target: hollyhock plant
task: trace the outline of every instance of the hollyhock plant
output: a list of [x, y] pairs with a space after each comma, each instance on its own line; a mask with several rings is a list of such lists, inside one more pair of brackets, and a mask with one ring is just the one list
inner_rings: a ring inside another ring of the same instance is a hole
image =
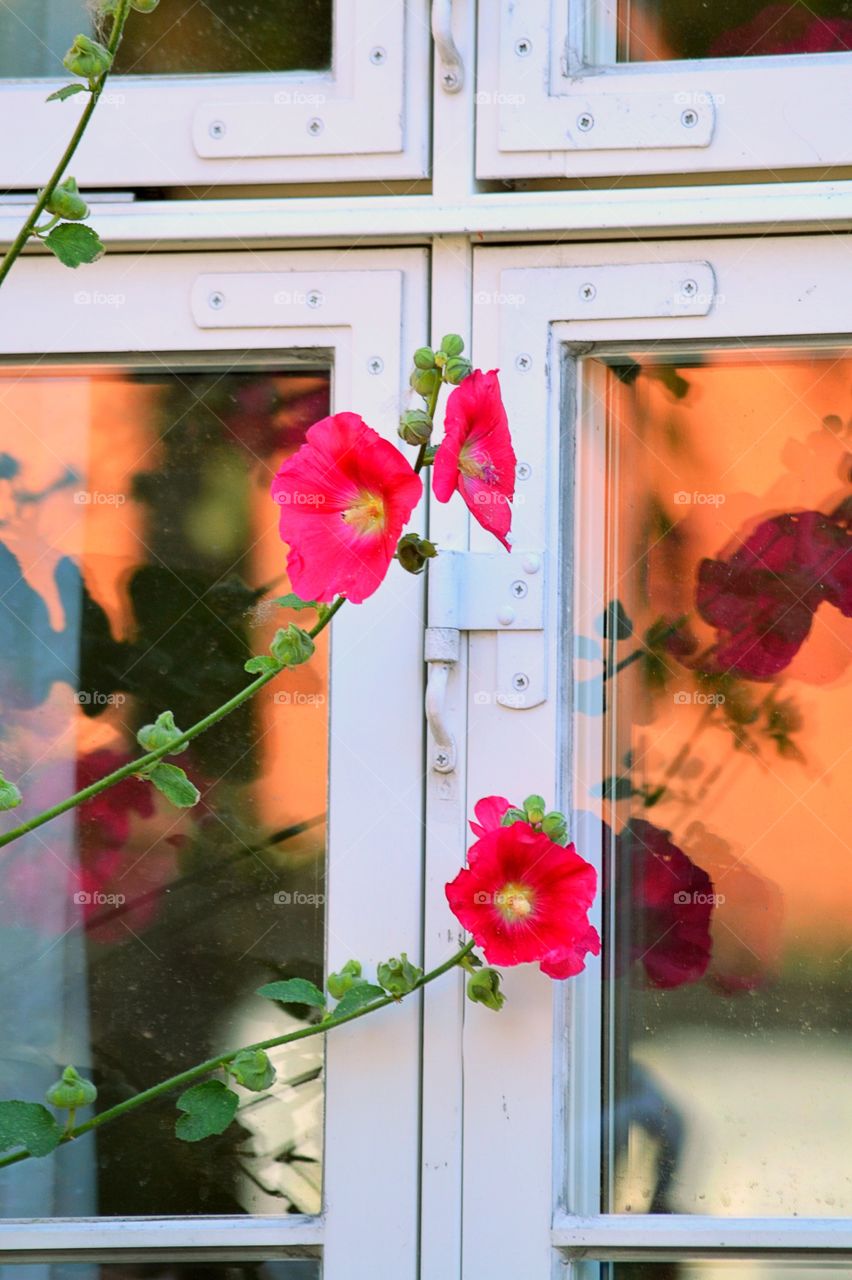
[[496, 370], [485, 373], [474, 369], [453, 391], [447, 402], [444, 439], [438, 448], [433, 467], [433, 492], [439, 501], [448, 502], [457, 490], [476, 520], [508, 549], [512, 515], [511, 506], [514, 495], [516, 461]]
[[340, 413], [316, 422], [307, 432], [305, 444], [281, 466], [272, 484], [272, 495], [280, 510], [279, 529], [281, 538], [289, 545], [288, 571], [293, 589], [302, 599], [329, 602], [339, 595], [359, 604], [379, 588], [393, 558], [400, 535], [422, 493], [422, 481], [399, 451], [353, 413]]
[[498, 813], [503, 801], [498, 797], [492, 797], [476, 806], [479, 830], [484, 832], [468, 852], [468, 864], [445, 889], [451, 910], [492, 964], [504, 965], [537, 962], [544, 974], [562, 980], [583, 971], [587, 954], [600, 954], [600, 938], [587, 917], [596, 893], [597, 873], [576, 851], [573, 845], [561, 846], [529, 822], [517, 820], [500, 827]]
[[780, 515], [762, 522], [729, 559], [703, 560], [698, 569], [697, 606], [701, 616], [721, 633], [712, 659], [718, 669], [755, 680], [771, 679], [790, 664], [809, 634], [815, 612], [823, 601], [836, 606], [846, 617], [852, 616], [852, 532], [846, 519], [813, 511]]

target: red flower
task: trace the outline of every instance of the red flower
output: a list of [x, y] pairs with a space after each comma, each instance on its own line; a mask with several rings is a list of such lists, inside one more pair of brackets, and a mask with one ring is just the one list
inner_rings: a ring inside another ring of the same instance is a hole
[[632, 819], [616, 839], [616, 900], [629, 905], [630, 917], [627, 941], [629, 953], [618, 967], [622, 969], [635, 962], [641, 962], [650, 985], [668, 990], [698, 980], [704, 976], [711, 959], [712, 945], [709, 925], [715, 901], [712, 880], [681, 849], [671, 842], [669, 833], [642, 819]]
[[[98, 844], [120, 847], [128, 838], [132, 812], [143, 818], [150, 818], [155, 812], [154, 789], [150, 783], [131, 776], [84, 802], [79, 807], [80, 827], [84, 837], [94, 837]], [[80, 791], [129, 763], [134, 757], [126, 753], [113, 751], [108, 748], [100, 748], [77, 759], [76, 784]]]
[[490, 963], [501, 965], [538, 962], [544, 974], [561, 979], [576, 975], [584, 968], [586, 953], [600, 954], [600, 938], [586, 915], [595, 897], [597, 878], [594, 868], [578, 855], [573, 845], [562, 847], [520, 820], [507, 827], [490, 829], [469, 849], [468, 864], [445, 889], [450, 908], [463, 927], [470, 932]]
[[511, 527], [511, 504], [514, 494], [516, 459], [512, 445], [506, 412], [501, 399], [497, 370], [485, 373], [475, 369], [460, 383], [449, 397], [445, 419], [445, 436], [437, 452], [433, 466], [433, 492], [439, 501], [447, 503], [457, 489], [474, 518], [509, 550], [507, 536]]
[[852, 50], [852, 21], [842, 18], [821, 18], [805, 5], [792, 5], [787, 1], [768, 5], [750, 21], [725, 33], [714, 42], [709, 52], [715, 57], [818, 53]]
[[511, 806], [511, 802], [503, 797], [493, 796], [480, 800], [476, 805], [474, 811], [476, 820], [469, 823], [472, 833], [478, 837], [485, 836], [488, 832], [500, 828], [502, 818]]
[[702, 617], [722, 633], [715, 651], [716, 667], [750, 679], [770, 679], [789, 665], [809, 634], [816, 609], [823, 600], [835, 606], [847, 617], [852, 615], [852, 533], [845, 518], [810, 511], [773, 517], [761, 523], [729, 560], [703, 560], [698, 569], [697, 607]]
[[422, 493], [422, 481], [396, 449], [352, 413], [341, 413], [320, 420], [308, 430], [305, 444], [282, 465], [272, 485], [272, 495], [280, 507], [280, 536], [289, 545], [288, 570], [293, 590], [304, 599], [328, 602], [340, 594], [359, 604], [376, 590], [387, 573], [402, 531]]

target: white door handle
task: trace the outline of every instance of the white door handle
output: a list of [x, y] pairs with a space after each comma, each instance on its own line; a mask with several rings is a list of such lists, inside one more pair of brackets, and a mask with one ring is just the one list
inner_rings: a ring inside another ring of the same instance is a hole
[[452, 36], [452, 0], [433, 0], [431, 19], [432, 34], [441, 66], [441, 83], [446, 93], [458, 93], [464, 84], [464, 68], [461, 56]]

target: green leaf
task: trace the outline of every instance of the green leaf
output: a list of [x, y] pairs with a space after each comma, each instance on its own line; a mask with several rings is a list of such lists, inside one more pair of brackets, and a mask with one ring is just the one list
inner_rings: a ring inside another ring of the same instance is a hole
[[159, 761], [144, 773], [154, 785], [171, 803], [180, 808], [188, 808], [197, 804], [200, 798], [200, 792], [188, 778], [184, 770], [177, 766]]
[[250, 674], [265, 674], [282, 670], [282, 664], [275, 659], [268, 655], [255, 655], [244, 663], [244, 670]]
[[276, 1080], [276, 1071], [266, 1053], [262, 1050], [243, 1049], [230, 1063], [226, 1065], [226, 1069], [240, 1085], [254, 1092], [263, 1092]]
[[49, 102], [55, 100], [62, 101], [78, 93], [88, 91], [88, 86], [78, 82], [74, 82], [63, 86], [48, 96], [45, 101]]
[[381, 999], [387, 999], [387, 992], [380, 987], [367, 982], [354, 985], [343, 997], [330, 1014], [333, 1020], [354, 1012]]
[[600, 629], [604, 637], [622, 641], [631, 637], [633, 633], [633, 624], [619, 600], [613, 600], [608, 606], [600, 621]]
[[5, 779], [4, 775], [0, 771], [0, 812], [8, 811], [18, 806], [22, 803], [22, 795], [18, 787], [13, 783]]
[[257, 994], [267, 999], [284, 1003], [301, 1004], [324, 1009], [326, 1002], [325, 994], [313, 983], [301, 977], [273, 982], [266, 984], [257, 990]]
[[14, 1100], [0, 1102], [0, 1152], [15, 1148], [24, 1148], [34, 1157], [46, 1156], [58, 1146], [63, 1132], [56, 1119], [46, 1107], [41, 1104]]
[[289, 593], [277, 599], [273, 602], [282, 607], [295, 610], [318, 609], [321, 607], [316, 601], [304, 601], [294, 593]]
[[593, 789], [591, 794], [615, 801], [630, 798], [634, 793], [632, 782], [629, 777], [619, 776], [611, 776], [604, 779], [600, 786]]
[[176, 1137], [188, 1142], [195, 1142], [211, 1136], [223, 1133], [230, 1125], [236, 1112], [239, 1100], [238, 1095], [220, 1081], [212, 1080], [191, 1087], [178, 1098], [176, 1105], [179, 1110], [186, 1113], [178, 1118], [175, 1127]]
[[43, 242], [63, 264], [73, 269], [83, 264], [90, 264], [101, 258], [105, 252], [105, 248], [96, 232], [89, 226], [72, 223], [61, 223], [43, 238]]

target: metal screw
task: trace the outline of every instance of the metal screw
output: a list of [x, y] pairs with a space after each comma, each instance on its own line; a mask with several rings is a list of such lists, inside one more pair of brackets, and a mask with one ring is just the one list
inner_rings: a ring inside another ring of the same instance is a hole
[[373, 65], [380, 65], [386, 61], [386, 50], [380, 46], [376, 46], [371, 51], [369, 56], [370, 60]]
[[440, 750], [434, 754], [434, 763], [437, 768], [442, 769], [447, 767], [450, 762], [450, 756], [446, 751]]
[[382, 373], [384, 369], [384, 362], [381, 357], [375, 356], [369, 359], [367, 363], [368, 372], [374, 376]]
[[526, 674], [521, 672], [522, 673], [516, 673], [512, 678], [512, 686], [515, 691], [520, 692], [524, 692], [529, 688], [530, 680]]
[[579, 294], [580, 298], [585, 301], [590, 301], [594, 299], [596, 295], [596, 288], [592, 283], [588, 282], [580, 286]]
[[215, 291], [210, 294], [208, 298], [208, 304], [211, 309], [218, 310], [224, 306], [225, 302], [224, 294], [218, 291]]
[[695, 127], [699, 119], [698, 114], [695, 110], [690, 108], [683, 111], [681, 115], [681, 121], [683, 126], [687, 128]]
[[681, 284], [681, 293], [684, 297], [691, 298], [697, 295], [698, 289], [696, 281], [692, 279], [686, 279]]
[[446, 70], [442, 76], [442, 82], [445, 90], [449, 92], [458, 88], [460, 83], [458, 73], [453, 70]]
[[511, 585], [510, 589], [513, 596], [517, 599], [522, 599], [528, 595], [528, 587], [526, 583], [521, 580], [516, 580]]
[[497, 619], [501, 626], [511, 626], [515, 619], [515, 611], [509, 606], [502, 606], [498, 612]]
[[589, 112], [584, 112], [577, 118], [577, 126], [581, 131], [586, 132], [590, 131], [594, 126], [594, 118]]
[[307, 130], [310, 135], [316, 137], [322, 133], [324, 127], [323, 122], [320, 118], [314, 117], [309, 120], [307, 126]]
[[514, 49], [517, 56], [522, 57], [528, 56], [532, 51], [532, 42], [527, 38], [520, 38], [515, 43]]
[[528, 372], [532, 366], [532, 359], [530, 355], [526, 353], [521, 353], [516, 358], [515, 365], [519, 372]]
[[311, 290], [306, 296], [306, 302], [308, 306], [313, 309], [316, 309], [322, 306], [324, 301], [324, 296], [320, 290]]
[[220, 120], [214, 120], [209, 124], [208, 129], [209, 136], [215, 140], [220, 140], [226, 135], [226, 125]]
[[516, 467], [516, 477], [520, 480], [526, 480], [530, 478], [532, 471], [531, 465], [525, 462], [519, 462]]

